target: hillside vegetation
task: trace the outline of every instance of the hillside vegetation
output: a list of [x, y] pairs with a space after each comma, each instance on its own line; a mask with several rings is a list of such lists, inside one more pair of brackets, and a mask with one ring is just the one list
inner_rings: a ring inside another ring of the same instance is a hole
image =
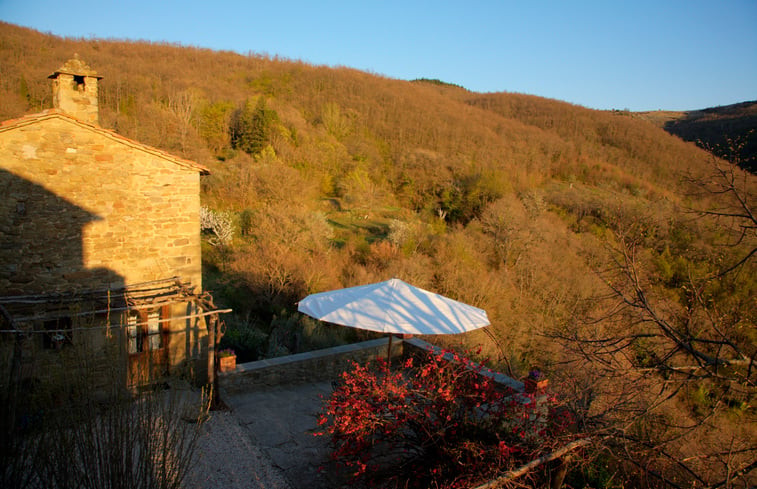
[[634, 115], [660, 126], [670, 133], [678, 136], [687, 141], [691, 141], [721, 157], [730, 161], [738, 161], [741, 167], [753, 173], [757, 173], [757, 104], [757, 100], [730, 105], [685, 112], [670, 112], [662, 111], [638, 113]]
[[[216, 226], [206, 225], [204, 282], [220, 304], [234, 308], [224, 342], [238, 350], [242, 361], [364, 338], [368, 334], [318, 324], [296, 313], [296, 302], [307, 294], [395, 277], [488, 310], [493, 340], [482, 332], [432, 340], [454, 346], [477, 346], [517, 377], [536, 365], [548, 373], [587, 427], [607, 435], [625, 422], [628, 431], [612, 452], [669, 479], [715, 482], [754, 461], [754, 373], [751, 366], [722, 381], [721, 374], [689, 376], [672, 395], [664, 378], [647, 373], [696, 365], [687, 344], [710, 357], [753, 360], [757, 350], [754, 258], [755, 226], [734, 195], [752, 199], [756, 180], [649, 122], [622, 112], [602, 112], [534, 96], [510, 93], [481, 94], [435, 80], [400, 81], [346, 68], [332, 68], [270, 57], [143, 42], [60, 38], [0, 23], [0, 121], [51, 107], [48, 75], [76, 53], [101, 75], [101, 126], [208, 166], [213, 174], [204, 179], [202, 200]], [[614, 347], [591, 353], [580, 346], [585, 339], [618, 339]], [[584, 483], [610, 486], [624, 477], [594, 471]], [[738, 193], [706, 187], [729, 177]], [[676, 464], [704, 447], [719, 454]], [[696, 428], [695, 439], [678, 436], [686, 423]], [[658, 333], [660, 317], [678, 333]], [[642, 435], [648, 427], [665, 425], [660, 433]], [[649, 396], [627, 397], [642, 385]], [[640, 296], [649, 309], [632, 304]], [[705, 423], [722, 424], [718, 434]]]

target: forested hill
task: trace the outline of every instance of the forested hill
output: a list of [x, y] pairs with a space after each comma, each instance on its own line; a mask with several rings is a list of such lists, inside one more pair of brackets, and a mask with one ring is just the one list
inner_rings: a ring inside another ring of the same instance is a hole
[[[534, 96], [510, 93], [477, 93], [437, 80], [401, 81], [351, 69], [316, 66], [297, 61], [156, 43], [62, 38], [0, 23], [0, 121], [52, 107], [48, 76], [76, 53], [100, 75], [100, 124], [125, 136], [201, 163], [212, 170], [202, 181], [204, 213], [203, 283], [220, 305], [234, 308], [222, 346], [236, 349], [239, 362], [311, 349], [371, 336], [356, 330], [319, 324], [296, 313], [296, 302], [310, 293], [396, 278], [485, 309], [492, 323], [487, 335], [480, 331], [432, 341], [458, 347], [480, 346], [504, 370], [517, 378], [537, 365], [587, 433], [596, 432], [602, 468], [572, 486], [633, 487], [642, 466], [657, 478], [681, 486], [730, 484], [712, 482], [747, 475], [755, 449], [754, 368], [740, 369], [757, 357], [757, 269], [757, 224], [753, 210], [755, 178], [649, 121], [623, 111], [598, 111]], [[599, 477], [619, 460], [630, 460], [624, 471]]]
[[[614, 232], [625, 232], [641, 223], [654, 228], [661, 241], [650, 244], [662, 254], [670, 232], [684, 221], [675, 206], [691, 199], [684, 177], [706, 174], [712, 156], [649, 123], [622, 112], [597, 111], [541, 97], [509, 93], [480, 94], [436, 80], [399, 81], [351, 69], [316, 66], [296, 61], [157, 43], [86, 39], [64, 39], [8, 24], [0, 24], [0, 121], [52, 107], [48, 75], [76, 53], [103, 77], [100, 86], [101, 124], [131, 138], [199, 162], [213, 171], [203, 184], [203, 203], [216, 212], [227, 212], [236, 227], [235, 240], [220, 258], [209, 248], [208, 284], [214, 284], [214, 264], [225, 271], [228, 301], [268, 329], [272, 317], [306, 293], [395, 275], [489, 308], [490, 316], [518, 331], [534, 321], [541, 324], [567, 319], [567, 303], [544, 310], [542, 301], [558, 290], [576, 300], [596, 285], [582, 249], [597, 249]], [[231, 292], [237, 286], [247, 290], [251, 299], [239, 304]], [[516, 333], [509, 341], [519, 343], [527, 339]]]
[[752, 173], [757, 173], [757, 101], [749, 101], [735, 104], [684, 112], [659, 111], [638, 113], [634, 115], [660, 126], [670, 133], [678, 136], [687, 141], [691, 141], [721, 157], [738, 164]]
[[[2, 23], [0, 118], [5, 119], [52, 106], [48, 75], [76, 52], [104, 77], [101, 90], [101, 124], [125, 135], [212, 166], [220, 158], [229, 160], [242, 149], [253, 155], [270, 144], [284, 162], [324, 160], [324, 143], [345, 152], [332, 158], [346, 159], [395, 185], [387, 191], [397, 194], [401, 173], [434, 166], [430, 181], [417, 181], [422, 186], [442, 183], [474, 166], [479, 170], [509, 169], [512, 188], [535, 183], [533, 178], [605, 178], [612, 172], [615, 187], [661, 185], [668, 188], [675, 185], [674, 172], [696, 165], [704, 156], [653, 127], [619, 113], [594, 111], [552, 100], [517, 94], [477, 94], [453, 85], [426, 80], [411, 82], [390, 79], [345, 68], [326, 68], [298, 62], [161, 44], [62, 39]], [[265, 106], [267, 117], [255, 141], [234, 140], [233, 114], [247, 107], [247, 117], [258, 107]]]

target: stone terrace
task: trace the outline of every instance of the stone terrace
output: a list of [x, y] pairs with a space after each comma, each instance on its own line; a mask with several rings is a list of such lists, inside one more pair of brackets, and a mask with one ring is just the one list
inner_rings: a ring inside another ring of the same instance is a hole
[[[324, 398], [329, 396], [332, 390], [332, 382], [338, 378], [340, 373], [352, 367], [350, 361], [361, 363], [376, 357], [387, 357], [388, 338], [360, 343], [237, 365], [236, 371], [220, 374], [221, 393], [252, 447], [249, 454], [243, 453], [236, 456], [257, 458], [270, 465], [258, 469], [262, 471], [274, 471], [283, 476], [292, 488], [330, 488], [345, 485], [347, 481], [338, 479], [333, 470], [322, 470], [330, 466], [328, 438], [312, 436], [318, 428], [317, 420]], [[434, 347], [422, 339], [393, 340], [391, 356], [398, 361], [405, 356], [420, 353]], [[498, 373], [490, 372], [497, 382], [520, 391], [524, 390], [522, 383]], [[249, 474], [250, 480], [258, 479], [259, 473]]]

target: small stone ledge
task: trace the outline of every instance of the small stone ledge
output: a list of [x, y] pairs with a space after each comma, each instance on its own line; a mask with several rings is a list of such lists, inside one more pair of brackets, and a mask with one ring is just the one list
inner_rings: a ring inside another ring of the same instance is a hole
[[[230, 393], [242, 392], [256, 387], [313, 382], [337, 379], [340, 374], [351, 367], [351, 361], [362, 363], [377, 357], [386, 358], [389, 338], [381, 338], [368, 341], [262, 360], [240, 364], [232, 371], [220, 374], [219, 379], [222, 389]], [[392, 357], [402, 356], [402, 340], [394, 339], [392, 343]]]
[[[238, 393], [251, 389], [281, 385], [333, 380], [338, 379], [341, 373], [351, 368], [352, 361], [362, 364], [378, 357], [386, 359], [389, 337], [368, 341], [245, 363], [237, 365], [235, 370], [219, 374], [220, 388], [229, 393]], [[410, 356], [421, 356], [430, 350], [441, 354], [442, 349], [418, 338], [399, 339], [392, 338], [392, 358]], [[485, 368], [480, 374], [492, 378], [495, 382], [519, 392], [523, 392], [524, 384], [505, 375]], [[449, 361], [453, 360], [452, 354], [444, 357]]]
[[[403, 349], [404, 355], [417, 355], [432, 350], [437, 354], [442, 352], [442, 348], [438, 347], [418, 338], [411, 338], [403, 340]], [[501, 373], [493, 371], [487, 368], [482, 368], [480, 375], [491, 378], [494, 382], [512, 389], [518, 392], [524, 392], [524, 383], [514, 379]], [[453, 361], [453, 356], [447, 353], [444, 358], [448, 361]]]

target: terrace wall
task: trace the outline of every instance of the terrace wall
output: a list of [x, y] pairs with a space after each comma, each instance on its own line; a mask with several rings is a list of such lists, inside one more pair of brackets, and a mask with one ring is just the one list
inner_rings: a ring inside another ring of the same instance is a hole
[[[351, 368], [353, 362], [362, 363], [378, 357], [386, 359], [388, 350], [388, 337], [369, 341], [241, 364], [237, 365], [236, 370], [220, 374], [221, 388], [226, 392], [232, 394], [263, 387], [301, 383], [306, 383], [338, 379], [341, 373]], [[441, 351], [438, 347], [418, 338], [392, 339], [392, 361], [399, 361], [409, 355], [422, 355], [430, 349]], [[483, 370], [482, 374], [493, 378], [496, 382], [519, 391], [523, 391], [523, 383], [497, 372]]]

